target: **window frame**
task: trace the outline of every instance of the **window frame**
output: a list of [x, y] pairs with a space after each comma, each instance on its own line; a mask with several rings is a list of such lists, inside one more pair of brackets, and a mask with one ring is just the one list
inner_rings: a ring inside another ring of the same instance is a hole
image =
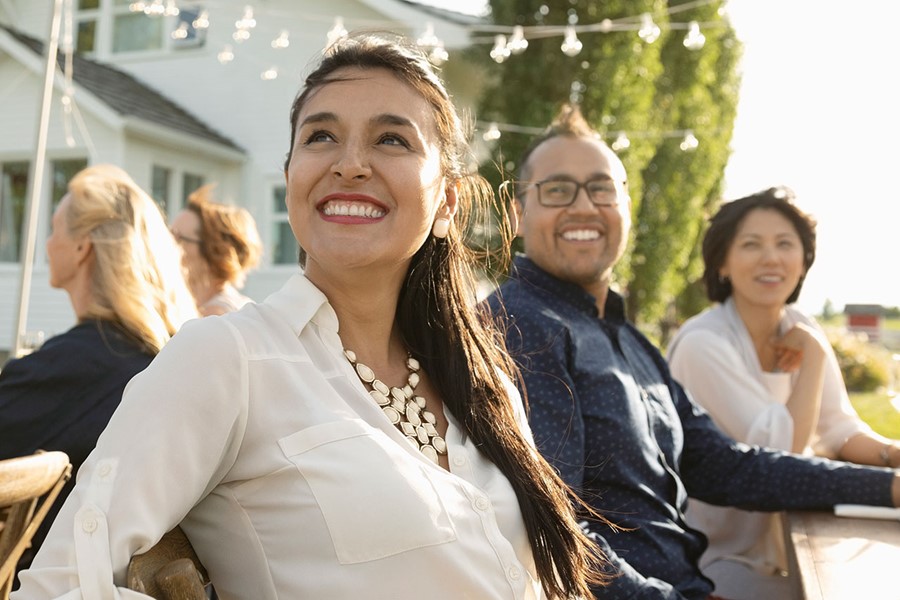
[[[116, 19], [134, 14], [130, 9], [131, 2], [120, 3], [116, 0], [99, 0], [99, 7], [86, 9], [76, 8], [75, 23], [77, 32], [82, 23], [94, 22], [94, 47], [89, 50], [78, 48], [79, 52], [101, 58], [108, 59], [113, 57], [118, 58], [168, 56], [186, 51], [205, 49], [207, 40], [207, 29], [193, 29], [192, 24], [195, 17], [207, 7], [206, 2], [200, 1], [179, 7], [180, 13], [176, 16], [144, 17], [150, 19], [159, 19], [163, 20], [159, 34], [159, 47], [121, 50], [115, 50], [114, 44], [117, 28]], [[172, 39], [172, 33], [182, 21], [188, 22], [190, 31], [189, 38], [185, 40]], [[190, 13], [193, 18], [185, 19], [185, 13]]]

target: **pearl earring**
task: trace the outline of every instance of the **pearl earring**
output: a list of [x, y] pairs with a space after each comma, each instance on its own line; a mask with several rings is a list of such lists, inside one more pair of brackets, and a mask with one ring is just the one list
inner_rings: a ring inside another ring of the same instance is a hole
[[441, 239], [446, 238], [449, 232], [450, 224], [450, 219], [443, 217], [436, 219], [433, 225], [432, 234], [435, 238]]

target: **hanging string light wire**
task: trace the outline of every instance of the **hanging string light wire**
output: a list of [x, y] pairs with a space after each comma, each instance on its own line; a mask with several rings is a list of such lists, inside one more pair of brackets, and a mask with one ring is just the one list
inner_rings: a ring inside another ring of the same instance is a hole
[[[684, 46], [691, 51], [703, 48], [706, 39], [702, 32], [729, 26], [724, 19], [702, 22], [691, 20], [683, 22], [672, 21], [671, 17], [699, 7], [707, 6], [719, 0], [694, 0], [653, 13], [643, 13], [612, 19], [606, 18], [594, 23], [580, 23], [574, 11], [570, 9], [566, 24], [533, 26], [472, 23], [464, 26], [470, 33], [469, 42], [474, 45], [490, 45], [490, 57], [499, 64], [526, 51], [530, 40], [562, 37], [561, 51], [574, 58], [581, 50], [584, 43], [579, 36], [592, 33], [611, 34], [621, 32], [635, 32], [647, 43], [652, 43], [661, 35], [662, 29], [654, 20], [654, 15], [670, 17], [664, 28], [670, 31], [685, 31]], [[255, 11], [253, 6], [246, 5], [240, 19], [234, 22], [233, 40], [239, 43], [249, 39], [251, 30], [268, 22], [280, 26], [275, 32], [261, 32], [270, 38], [272, 48], [280, 51], [288, 47], [290, 31], [281, 27], [287, 17], [296, 17], [296, 12], [265, 8]], [[610, 131], [606, 134], [619, 151], [631, 146], [631, 140], [645, 137], [682, 139], [681, 148], [688, 152], [697, 148], [699, 141], [692, 130], [675, 130], [659, 132]], [[448, 60], [449, 55], [432, 22], [428, 22], [416, 41], [427, 52], [432, 63], [439, 65]], [[332, 25], [326, 34], [324, 47], [349, 34], [342, 16], [303, 14], [303, 21]], [[177, 0], [133, 1], [129, 6], [130, 10], [153, 16], [178, 15]], [[500, 123], [489, 123], [482, 126], [487, 141], [497, 140], [504, 132], [536, 135], [544, 131], [540, 128]], [[353, 22], [354, 28], [389, 29], [396, 27], [396, 22], [359, 19]], [[211, 11], [205, 8], [190, 24], [196, 29], [209, 28]], [[227, 44], [216, 54], [218, 61], [224, 65], [235, 59], [235, 48]], [[262, 80], [272, 80], [278, 77], [279, 65], [269, 64], [260, 70]], [[169, 33], [173, 36], [187, 34], [187, 22], [181, 22]], [[547, 11], [541, 11], [539, 17], [547, 16]], [[257, 62], [252, 54], [247, 57]]]

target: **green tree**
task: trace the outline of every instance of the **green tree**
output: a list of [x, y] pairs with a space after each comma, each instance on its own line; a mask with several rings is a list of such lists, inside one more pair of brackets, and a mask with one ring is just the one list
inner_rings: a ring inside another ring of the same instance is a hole
[[[585, 32], [578, 34], [584, 48], [574, 57], [561, 52], [562, 35], [532, 39], [525, 53], [509, 57], [503, 64], [487, 64], [488, 83], [479, 108], [480, 119], [540, 128], [547, 125], [565, 101], [576, 100], [588, 121], [612, 142], [618, 131], [633, 132], [630, 147], [619, 153], [629, 173], [634, 221], [630, 251], [616, 269], [617, 284], [627, 293], [630, 315], [646, 325], [657, 326], [671, 306], [687, 311], [697, 307], [696, 300], [677, 306], [674, 301], [701, 272], [696, 246], [707, 214], [720, 194], [737, 101], [739, 45], [730, 26], [717, 14], [724, 1], [704, 3], [655, 0], [491, 0], [493, 20], [499, 25], [567, 25], [577, 16], [577, 25], [597, 24], [604, 20], [637, 23], [639, 14], [649, 12], [661, 30], [661, 37], [651, 44], [641, 40], [635, 31]], [[496, 182], [512, 176], [516, 161], [532, 137], [508, 132], [501, 137], [485, 174]], [[672, 23], [700, 22], [716, 24], [703, 30], [707, 41], [701, 50], [688, 50], [683, 44], [685, 29], [670, 30], [670, 13]], [[693, 130], [700, 143], [692, 153], [681, 150], [682, 136], [662, 137], [659, 132]], [[476, 47], [482, 61], [486, 61], [484, 47]]]

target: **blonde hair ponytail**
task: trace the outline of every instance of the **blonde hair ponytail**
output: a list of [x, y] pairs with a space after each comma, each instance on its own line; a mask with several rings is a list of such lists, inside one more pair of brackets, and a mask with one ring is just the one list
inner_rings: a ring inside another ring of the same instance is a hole
[[116, 321], [155, 355], [186, 320], [197, 316], [196, 308], [185, 281], [181, 265], [180, 249], [168, 229], [159, 207], [123, 170], [112, 165], [95, 165], [82, 170], [69, 183], [70, 205], [64, 219], [73, 236], [87, 235], [93, 245], [94, 261], [91, 284], [92, 300], [81, 319], [93, 318]]

